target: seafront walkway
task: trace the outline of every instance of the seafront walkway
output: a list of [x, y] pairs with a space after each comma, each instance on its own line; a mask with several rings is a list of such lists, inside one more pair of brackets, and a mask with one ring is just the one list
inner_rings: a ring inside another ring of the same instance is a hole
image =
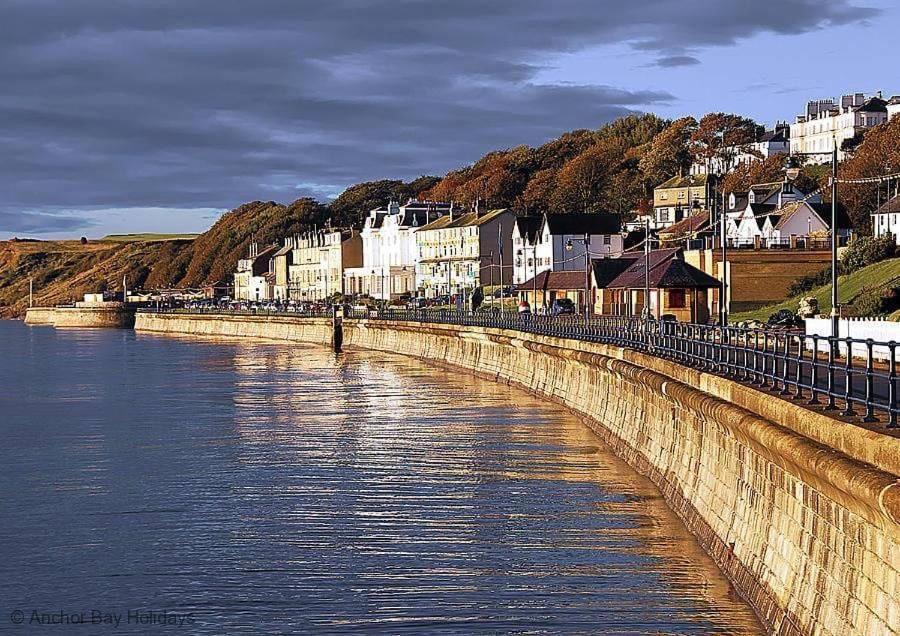
[[[619, 346], [675, 361], [683, 365], [769, 391], [774, 395], [880, 430], [900, 431], [898, 343], [807, 335], [800, 332], [715, 326], [618, 316], [555, 316], [449, 310], [410, 310], [389, 308], [385, 310], [344, 310], [342, 317], [351, 320], [381, 320], [494, 328]], [[298, 318], [331, 318], [333, 311], [291, 312], [203, 309], [174, 309], [178, 313], [280, 315]], [[841, 351], [855, 352], [853, 356], [839, 355]]]

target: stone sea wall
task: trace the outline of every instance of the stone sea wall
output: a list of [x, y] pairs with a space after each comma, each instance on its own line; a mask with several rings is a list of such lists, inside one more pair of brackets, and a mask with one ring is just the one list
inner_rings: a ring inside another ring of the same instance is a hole
[[50, 325], [56, 327], [81, 328], [128, 328], [134, 325], [134, 311], [125, 309], [121, 305], [117, 307], [36, 307], [27, 309], [25, 319], [26, 324], [35, 325]]
[[[773, 634], [892, 634], [900, 628], [900, 440], [819, 415], [763, 392], [650, 356], [614, 347], [482, 328], [357, 321], [344, 321], [344, 345], [400, 353], [466, 369], [498, 381], [514, 383], [559, 402], [582, 415], [599, 436], [638, 471], [649, 476], [695, 536], [749, 602]], [[332, 336], [329, 321], [270, 318], [187, 316], [138, 314], [138, 331], [267, 338], [328, 344]]]

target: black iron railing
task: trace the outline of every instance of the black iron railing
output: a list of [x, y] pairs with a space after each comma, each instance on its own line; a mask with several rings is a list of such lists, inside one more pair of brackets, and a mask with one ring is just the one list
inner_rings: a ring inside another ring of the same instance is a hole
[[595, 316], [585, 322], [582, 317], [480, 312], [473, 313], [450, 310], [388, 310], [378, 312], [348, 312], [347, 317], [466, 325], [515, 330], [543, 335], [616, 345], [672, 360], [691, 367], [775, 392], [784, 397], [822, 407], [848, 417], [859, 417], [865, 422], [878, 422], [881, 414], [889, 428], [896, 428], [900, 419], [898, 385], [898, 343], [808, 335], [799, 332], [712, 326], [672, 321], [645, 320], [637, 317]]
[[[774, 392], [784, 397], [869, 422], [885, 421], [888, 428], [900, 427], [900, 403], [898, 365], [898, 343], [803, 334], [798, 332], [713, 326], [626, 316], [594, 316], [586, 321], [580, 316], [564, 315], [560, 316], [430, 309], [408, 310], [404, 309], [354, 310], [346, 308], [343, 316], [352, 319], [401, 321], [496, 328], [619, 346], [666, 358], [690, 367]], [[274, 309], [238, 310], [203, 309], [172, 309], [163, 311], [193, 314], [288, 316], [299, 318], [326, 318], [334, 315], [328, 308], [294, 312]]]

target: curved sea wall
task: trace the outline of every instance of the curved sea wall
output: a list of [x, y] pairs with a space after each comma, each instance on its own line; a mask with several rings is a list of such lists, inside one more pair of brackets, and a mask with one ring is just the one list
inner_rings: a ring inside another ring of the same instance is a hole
[[[765, 393], [666, 361], [615, 347], [486, 328], [346, 320], [343, 345], [395, 352], [463, 368], [499, 381], [513, 383], [560, 402], [584, 416], [587, 422], [616, 452], [657, 484], [664, 497], [753, 607], [770, 630], [779, 634], [891, 634], [900, 628], [900, 440], [831, 419]], [[331, 338], [331, 323], [282, 317], [226, 317], [138, 314], [138, 331], [262, 338], [328, 344]]]
[[134, 324], [134, 310], [125, 309], [120, 303], [115, 307], [37, 307], [26, 309], [25, 323], [31, 325], [50, 325], [56, 327], [83, 328], [128, 328]]

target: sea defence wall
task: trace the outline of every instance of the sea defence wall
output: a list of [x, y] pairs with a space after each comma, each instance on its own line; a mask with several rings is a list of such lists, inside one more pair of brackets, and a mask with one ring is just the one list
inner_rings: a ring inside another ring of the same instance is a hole
[[126, 308], [118, 302], [117, 306], [91, 307], [37, 307], [26, 309], [25, 323], [31, 325], [48, 325], [56, 327], [83, 328], [130, 328], [134, 323], [134, 311]]
[[[655, 482], [667, 501], [774, 634], [892, 634], [900, 628], [900, 440], [817, 414], [763, 392], [655, 357], [615, 347], [486, 328], [345, 320], [343, 345], [399, 353], [469, 370], [481, 376], [519, 385], [563, 404], [579, 414], [624, 460]], [[330, 321], [271, 317], [235, 317], [138, 314], [136, 327], [139, 331], [260, 338], [328, 344], [331, 338]]]

